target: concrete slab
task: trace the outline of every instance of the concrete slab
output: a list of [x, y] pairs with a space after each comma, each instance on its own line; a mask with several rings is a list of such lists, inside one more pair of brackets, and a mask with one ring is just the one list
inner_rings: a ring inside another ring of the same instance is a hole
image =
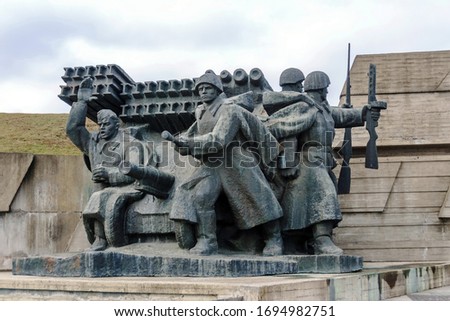
[[0, 184], [0, 212], [9, 212], [11, 204], [33, 160], [34, 156], [31, 154], [7, 153], [0, 153], [0, 180], [3, 184]]
[[450, 286], [446, 286], [442, 287], [436, 288], [417, 293], [413, 293], [389, 299], [386, 301], [450, 301]]
[[[244, 277], [235, 278], [229, 277], [116, 277], [102, 278], [68, 277], [64, 278], [15, 275], [9, 272], [0, 272], [0, 300], [143, 300], [177, 301], [188, 300], [193, 301], [208, 300], [283, 301], [376, 301], [403, 298], [408, 295], [410, 300], [413, 293], [420, 300], [420, 293], [430, 295], [422, 299], [429, 299], [433, 294], [435, 298], [443, 298], [448, 292], [438, 292], [450, 287], [450, 262], [431, 262], [423, 264], [403, 263], [371, 263], [359, 272], [343, 274], [312, 274], [308, 273], [288, 275]], [[423, 292], [435, 288], [435, 292]]]

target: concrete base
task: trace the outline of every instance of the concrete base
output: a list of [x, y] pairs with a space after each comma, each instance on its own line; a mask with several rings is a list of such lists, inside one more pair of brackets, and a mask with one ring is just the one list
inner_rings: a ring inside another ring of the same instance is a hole
[[273, 276], [239, 277], [240, 278], [220, 277], [201, 278], [197, 277], [125, 277], [91, 278], [78, 277], [74, 278], [46, 277], [15, 275], [9, 272], [0, 272], [0, 300], [87, 300], [91, 301], [108, 300], [157, 300], [161, 301], [208, 300], [281, 301], [375, 301], [396, 298], [450, 285], [450, 263], [431, 262], [418, 264], [404, 263], [373, 263], [366, 265], [362, 271], [343, 274], [296, 274]]
[[219, 253], [218, 255], [204, 256], [193, 255], [181, 249], [174, 243], [138, 243], [119, 248], [114, 248], [99, 252], [68, 253], [34, 257], [18, 258], [13, 259], [12, 272], [16, 275], [54, 276], [65, 277], [107, 277], [130, 276], [157, 276], [236, 277], [307, 273], [343, 273], [359, 271], [363, 268], [362, 258], [354, 256], [298, 255], [288, 255], [272, 257], [266, 257], [257, 255], [230, 253]]

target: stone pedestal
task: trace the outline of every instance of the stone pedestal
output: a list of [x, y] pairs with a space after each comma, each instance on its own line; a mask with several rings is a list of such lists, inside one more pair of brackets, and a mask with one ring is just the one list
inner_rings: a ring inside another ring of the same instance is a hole
[[221, 253], [217, 255], [205, 256], [192, 255], [187, 251], [180, 249], [175, 243], [140, 243], [118, 248], [113, 248], [100, 252], [67, 253], [44, 256], [20, 258], [15, 258], [13, 262], [13, 274], [22, 275], [72, 277], [162, 276], [178, 277], [183, 276], [208, 277], [238, 277], [306, 273], [342, 273], [353, 272], [362, 270], [363, 264], [362, 258], [357, 256], [297, 255], [289, 255], [270, 257], [266, 257], [258, 255], [237, 253]]

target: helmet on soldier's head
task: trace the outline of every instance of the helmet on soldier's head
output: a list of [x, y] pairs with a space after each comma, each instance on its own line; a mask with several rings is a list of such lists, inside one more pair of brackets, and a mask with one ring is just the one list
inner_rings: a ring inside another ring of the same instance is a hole
[[197, 93], [198, 91], [198, 87], [200, 84], [204, 84], [206, 83], [212, 85], [218, 89], [220, 93], [223, 92], [223, 86], [220, 77], [215, 74], [215, 73], [211, 71], [207, 71], [207, 72], [198, 78], [195, 79], [195, 84], [194, 89]]
[[302, 71], [296, 68], [288, 68], [281, 73], [279, 82], [280, 86], [291, 84], [295, 84], [304, 80], [305, 80], [305, 77]]
[[306, 93], [306, 91], [317, 90], [327, 88], [330, 84], [330, 80], [327, 74], [321, 71], [314, 71], [309, 74], [306, 77], [304, 84], [304, 89]]

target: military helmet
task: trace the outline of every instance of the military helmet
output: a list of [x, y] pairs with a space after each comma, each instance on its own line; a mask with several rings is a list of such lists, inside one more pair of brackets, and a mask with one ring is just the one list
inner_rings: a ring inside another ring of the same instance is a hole
[[304, 80], [305, 80], [305, 77], [302, 71], [296, 68], [288, 68], [281, 73], [279, 81], [280, 86], [291, 84], [295, 84]]
[[198, 85], [206, 83], [212, 85], [217, 88], [220, 92], [223, 92], [223, 86], [220, 77], [215, 74], [215, 73], [211, 71], [207, 71], [207, 72], [198, 78], [195, 79], [195, 85], [194, 90], [198, 92]]
[[327, 74], [321, 71], [313, 71], [306, 76], [304, 84], [304, 89], [305, 91], [316, 90], [327, 88], [330, 84], [330, 80]]

